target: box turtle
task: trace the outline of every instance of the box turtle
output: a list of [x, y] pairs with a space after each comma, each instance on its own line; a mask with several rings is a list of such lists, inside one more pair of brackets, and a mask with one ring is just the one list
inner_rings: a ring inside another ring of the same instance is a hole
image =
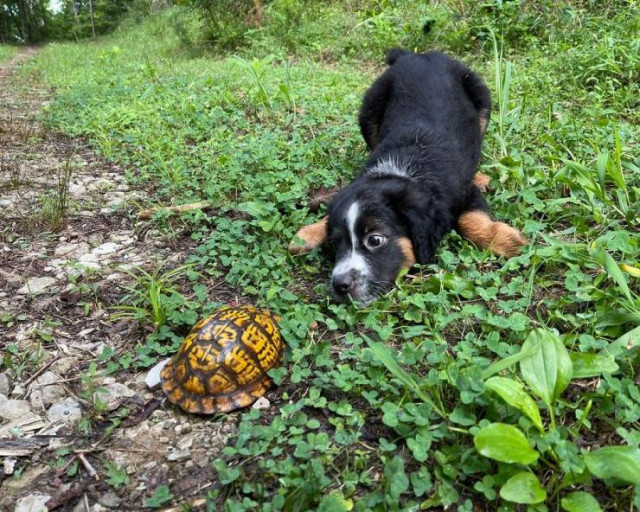
[[162, 388], [170, 401], [190, 413], [210, 414], [226, 412], [249, 405], [266, 392], [272, 382], [266, 372], [279, 364], [284, 347], [277, 323], [278, 318], [266, 309], [260, 309], [250, 306], [222, 307], [215, 313], [196, 324], [179, 349], [161, 372]]

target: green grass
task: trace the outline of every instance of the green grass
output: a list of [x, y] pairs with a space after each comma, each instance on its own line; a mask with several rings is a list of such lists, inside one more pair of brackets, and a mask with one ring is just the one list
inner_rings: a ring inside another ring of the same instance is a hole
[[[638, 122], [639, 44], [639, 11], [633, 2], [548, 2], [444, 2], [433, 8], [416, 2], [328, 3], [295, 11], [298, 1], [271, 3], [263, 27], [246, 32], [233, 50], [204, 51], [195, 43], [184, 51], [184, 26], [174, 33], [176, 20], [191, 18], [176, 8], [93, 44], [53, 44], [41, 52], [27, 71], [57, 88], [46, 118], [52, 128], [88, 137], [105, 157], [125, 164], [131, 181], [153, 192], [155, 201], [166, 204], [208, 200], [215, 206], [212, 213], [191, 212], [175, 218], [157, 215], [158, 226], [173, 237], [177, 229], [198, 243], [188, 260], [203, 277], [185, 290], [189, 298], [160, 305], [164, 325], [140, 347], [133, 364], [144, 368], [175, 348], [190, 323], [221, 303], [199, 280], [219, 276], [250, 301], [280, 313], [288, 349], [283, 367], [273, 372], [277, 398], [273, 409], [239, 413], [239, 433], [213, 462], [221, 485], [208, 495], [215, 510], [415, 510], [444, 505], [470, 512], [476, 502], [491, 510], [516, 510], [515, 502], [529, 500], [531, 510], [589, 510], [576, 503], [594, 496], [604, 510], [631, 510], [639, 505], [640, 388], [637, 383], [640, 268]], [[364, 310], [330, 303], [324, 291], [331, 264], [319, 253], [292, 259], [285, 248], [298, 227], [315, 218], [306, 208], [308, 190], [345, 181], [357, 173], [367, 155], [355, 121], [361, 96], [381, 68], [383, 49], [399, 43], [422, 50], [440, 49], [459, 56], [480, 72], [493, 92], [495, 106], [485, 145], [482, 170], [493, 178], [489, 200], [495, 216], [521, 228], [532, 243], [522, 255], [508, 261], [483, 253], [452, 233], [441, 248], [435, 263], [399, 280], [397, 288]], [[295, 29], [281, 20], [300, 15]], [[168, 502], [171, 488], [155, 492]], [[506, 459], [502, 446], [514, 441]]]
[[12, 46], [4, 45], [0, 45], [0, 64], [1, 64], [17, 55], [18, 51], [16, 47]]

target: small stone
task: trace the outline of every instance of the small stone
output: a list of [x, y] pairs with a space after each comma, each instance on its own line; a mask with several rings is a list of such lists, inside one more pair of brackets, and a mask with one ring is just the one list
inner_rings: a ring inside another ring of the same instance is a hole
[[53, 286], [57, 282], [55, 278], [49, 277], [37, 277], [33, 278], [30, 278], [24, 286], [17, 290], [18, 295], [36, 295], [44, 293], [47, 289]]
[[8, 420], [14, 420], [32, 413], [29, 403], [25, 400], [9, 399], [4, 395], [0, 395], [0, 418]]
[[74, 184], [76, 183], [69, 185], [69, 193], [74, 196], [79, 196], [83, 195], [86, 191], [86, 188], [81, 184]]
[[251, 407], [254, 409], [258, 409], [260, 410], [264, 409], [268, 409], [271, 405], [269, 400], [268, 399], [264, 397], [260, 397], [253, 403]]
[[103, 191], [113, 187], [113, 183], [109, 180], [104, 178], [100, 178], [89, 183], [88, 183], [86, 187], [88, 191]]
[[123, 274], [117, 272], [107, 275], [105, 279], [108, 281], [113, 281], [121, 279], [123, 276]]
[[161, 384], [161, 373], [166, 364], [169, 362], [170, 358], [166, 358], [168, 359], [163, 360], [158, 363], [150, 370], [145, 378], [145, 383], [149, 389], [154, 389]]
[[170, 452], [167, 456], [167, 460], [171, 462], [176, 461], [180, 461], [188, 459], [191, 457], [191, 453], [188, 449], [186, 450], [175, 450]]
[[44, 505], [51, 499], [51, 496], [39, 493], [34, 493], [29, 495], [18, 500], [15, 507], [14, 512], [48, 512], [48, 508]]
[[44, 373], [30, 385], [30, 401], [32, 406], [36, 409], [41, 409], [46, 408], [62, 399], [65, 395], [65, 390], [63, 386], [58, 384], [59, 378], [56, 374], [51, 371], [48, 371]]
[[[54, 251], [54, 255], [58, 258], [75, 259], [88, 252], [90, 246], [86, 243], [83, 242], [79, 243], [62, 243], [57, 246]], [[53, 265], [54, 263], [50, 263]]]
[[188, 433], [192, 431], [192, 425], [188, 423], [183, 423], [185, 424], [180, 424], [175, 427], [175, 433], [179, 435]]
[[17, 461], [18, 460], [12, 457], [6, 457], [4, 460], [4, 474], [7, 475], [12, 475], [14, 472]]
[[178, 441], [176, 445], [179, 451], [180, 450], [187, 450], [191, 448], [193, 444], [194, 440], [194, 434], [190, 434], [192, 435], [185, 435], [181, 437]]
[[98, 500], [99, 503], [104, 506], [110, 508], [118, 508], [121, 503], [122, 503], [122, 499], [113, 492], [109, 491], [101, 496]]
[[11, 392], [11, 396], [14, 397], [22, 397], [26, 395], [26, 388], [21, 384], [16, 384]]
[[125, 385], [120, 383], [114, 382], [98, 389], [94, 394], [94, 400], [100, 400], [105, 406], [108, 411], [112, 411], [118, 408], [124, 398], [133, 397], [136, 393]]
[[64, 375], [70, 370], [76, 368], [78, 363], [78, 359], [74, 357], [63, 357], [52, 364], [51, 369], [59, 375]]
[[4, 395], [9, 396], [11, 388], [11, 380], [7, 371], [0, 373], [0, 394]]
[[120, 245], [113, 242], [107, 242], [97, 247], [92, 250], [92, 254], [98, 255], [98, 256], [110, 254], [115, 252], [121, 248]]
[[53, 405], [47, 412], [47, 419], [53, 423], [63, 423], [69, 425], [73, 425], [82, 418], [82, 409], [80, 404], [75, 400], [70, 397], [61, 402]]

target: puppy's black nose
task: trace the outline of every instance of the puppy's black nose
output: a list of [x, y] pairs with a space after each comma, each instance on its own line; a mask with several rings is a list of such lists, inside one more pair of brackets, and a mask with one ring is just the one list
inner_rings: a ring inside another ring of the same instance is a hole
[[356, 280], [353, 272], [348, 272], [346, 273], [337, 275], [333, 277], [332, 281], [332, 285], [336, 294], [341, 295], [346, 295], [352, 291]]

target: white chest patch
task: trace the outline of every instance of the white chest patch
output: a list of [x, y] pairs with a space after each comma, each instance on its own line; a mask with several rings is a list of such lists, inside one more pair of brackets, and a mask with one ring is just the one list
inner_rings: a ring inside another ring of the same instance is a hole
[[380, 176], [388, 176], [411, 177], [411, 172], [403, 165], [398, 161], [394, 160], [391, 156], [387, 158], [380, 160], [375, 166], [368, 170], [369, 174]]
[[356, 228], [359, 212], [359, 205], [356, 201], [350, 205], [345, 218], [351, 240], [351, 251], [344, 257], [338, 261], [332, 272], [332, 276], [336, 276], [345, 274], [355, 270], [359, 277], [367, 277], [369, 274], [369, 267], [363, 255], [358, 250], [358, 239], [356, 233]]

